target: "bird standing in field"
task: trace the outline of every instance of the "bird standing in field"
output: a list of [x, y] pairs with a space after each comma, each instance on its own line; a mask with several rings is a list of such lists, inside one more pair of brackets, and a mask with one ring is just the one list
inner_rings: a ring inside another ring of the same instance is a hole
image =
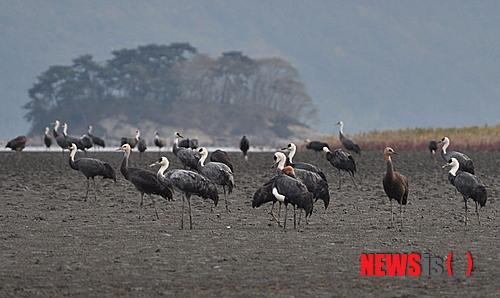
[[463, 153], [456, 151], [447, 151], [447, 149], [450, 143], [450, 141], [448, 137], [444, 137], [439, 143], [443, 143], [443, 145], [441, 151], [441, 155], [445, 162], [450, 162], [448, 161], [452, 158], [456, 158], [459, 163], [459, 170], [468, 172], [474, 175], [475, 175], [475, 171], [473, 162], [468, 156]]
[[157, 173], [157, 180], [167, 188], [172, 188], [182, 193], [183, 193], [182, 217], [181, 218], [181, 229], [184, 229], [184, 215], [185, 201], [188, 201], [188, 208], [190, 228], [192, 230], [192, 212], [190, 199], [191, 195], [196, 195], [205, 199], [211, 199], [216, 207], [218, 200], [218, 192], [216, 187], [210, 180], [195, 172], [187, 170], [177, 169], [170, 170], [165, 173], [170, 163], [166, 157], [161, 157], [158, 161], [150, 165], [151, 167], [159, 165], [161, 166]]
[[103, 139], [92, 134], [93, 127], [92, 125], [88, 125], [88, 134], [87, 134], [92, 140], [93, 144], [100, 147], [105, 148], [105, 142]]
[[63, 135], [66, 141], [67, 146], [68, 150], [72, 143], [76, 143], [75, 144], [79, 150], [84, 151], [86, 151], [86, 149], [82, 142], [81, 138], [76, 137], [68, 135], [68, 125], [67, 123], [63, 123], [62, 125], [63, 131]]
[[5, 147], [7, 148], [11, 148], [12, 152], [13, 151], [21, 152], [25, 147], [27, 140], [26, 136], [19, 136], [15, 138], [10, 140], [6, 145]]
[[282, 202], [279, 202], [280, 206], [279, 205], [278, 216], [274, 213], [274, 206], [278, 201], [272, 192], [274, 182], [278, 176], [275, 176], [264, 184], [264, 185], [257, 189], [254, 194], [252, 200], [252, 207], [257, 208], [264, 204], [268, 202], [272, 202], [272, 205], [270, 213], [273, 219], [277, 222], [279, 226], [281, 226], [279, 218], [281, 210], [281, 206]]
[[138, 141], [138, 149], [140, 153], [141, 158], [142, 157], [142, 153], [144, 153], [146, 151], [147, 147], [147, 140], [143, 138], [139, 138]]
[[131, 149], [135, 148], [135, 147], [137, 144], [140, 137], [140, 132], [141, 131], [137, 130], [136, 131], [135, 137], [122, 137], [121, 140], [121, 146], [123, 146], [125, 144], [129, 144]]
[[306, 170], [317, 173], [319, 175], [320, 175], [323, 180], [327, 181], [326, 176], [322, 171], [320, 168], [315, 165], [309, 163], [301, 162], [294, 162], [293, 159], [295, 156], [297, 149], [295, 144], [294, 143], [290, 143], [285, 147], [281, 148], [281, 150], [289, 150], [289, 154], [288, 154], [285, 166], [291, 166], [295, 169], [301, 169]]
[[356, 188], [358, 188], [354, 179], [354, 175], [356, 172], [356, 164], [354, 158], [348, 153], [340, 149], [335, 149], [331, 151], [326, 147], [322, 148], [326, 153], [326, 158], [334, 168], [338, 169], [339, 175], [339, 190], [341, 190], [341, 170], [345, 171], [349, 173]]
[[468, 172], [463, 171], [459, 171], [459, 163], [456, 158], [452, 157], [447, 164], [443, 165], [443, 168], [450, 166], [452, 166], [448, 174], [448, 179], [451, 184], [462, 194], [464, 200], [465, 206], [465, 214], [464, 221], [466, 226], [468, 221], [467, 212], [468, 212], [467, 201], [470, 197], [475, 203], [477, 216], [479, 225], [481, 224], [480, 221], [479, 209], [485, 206], [487, 199], [487, 191], [485, 185], [474, 175]]
[[317, 153], [322, 151], [324, 146], [329, 148], [329, 146], [327, 143], [319, 141], [312, 141], [308, 138], [304, 141], [306, 145], [306, 147], [307, 149], [312, 150]]
[[[328, 183], [318, 174], [314, 172], [302, 169], [294, 169], [293, 173], [295, 177], [301, 181], [306, 186], [308, 190], [313, 195], [314, 203], [320, 198], [324, 203], [325, 210], [328, 207], [330, 199], [329, 188]], [[286, 158], [285, 154], [281, 152], [276, 152], [274, 155], [274, 160], [277, 165], [278, 174], [282, 173], [283, 169], [285, 168]]]
[[46, 147], [46, 151], [51, 148], [52, 142], [52, 138], [50, 136], [50, 131], [49, 127], [45, 127], [44, 137], [43, 140]]
[[[230, 168], [226, 164], [218, 162], [210, 162], [204, 165], [204, 163], [208, 156], [208, 151], [204, 146], [198, 149], [197, 153], [201, 156], [198, 162], [198, 167], [197, 165], [198, 172], [209, 179], [214, 183], [223, 187], [224, 194], [227, 213], [229, 211], [227, 195], [231, 195], [235, 183], [233, 174]], [[226, 187], [228, 187], [228, 190], [226, 194]]]
[[244, 135], [240, 141], [239, 147], [243, 154], [245, 161], [248, 161], [248, 158], [247, 153], [249, 149], [250, 145], [250, 143], [246, 136]]
[[[277, 176], [273, 183], [272, 189], [272, 193], [278, 201], [285, 204], [285, 212], [283, 228], [286, 232], [287, 208], [290, 203], [294, 208], [304, 209], [306, 217], [311, 216], [313, 209], [313, 195], [308, 190], [305, 184], [296, 178], [293, 167], [288, 166], [282, 169], [282, 174]], [[294, 214], [294, 229], [296, 226], [296, 222], [295, 211]]]
[[222, 150], [218, 149], [216, 150], [210, 154], [210, 161], [213, 162], [218, 162], [226, 164], [230, 169], [232, 173], [233, 172], [234, 173], [233, 165], [231, 159], [227, 153], [228, 152], [226, 152]]
[[179, 138], [184, 138], [178, 132], [174, 132], [174, 142], [172, 150], [174, 154], [178, 157], [184, 168], [184, 169], [188, 169], [197, 170], [198, 168], [198, 163], [199, 159], [196, 154], [196, 152], [188, 148], [179, 146]]
[[[127, 143], [115, 150], [120, 151], [124, 151], [124, 156], [121, 165], [120, 170], [125, 179], [132, 183], [141, 194], [141, 199], [140, 203], [141, 209], [143, 206], [143, 197], [145, 193], [148, 194], [152, 201], [155, 209], [156, 217], [159, 219], [158, 213], [155, 202], [152, 196], [152, 194], [158, 195], [162, 197], [167, 200], [172, 200], [173, 193], [171, 188], [166, 187], [159, 182], [155, 174], [145, 170], [138, 168], [129, 168], [129, 159], [131, 152], [131, 146]], [[139, 213], [139, 219], [141, 216]]]
[[361, 155], [361, 150], [360, 146], [351, 139], [345, 136], [343, 132], [343, 128], [344, 124], [342, 121], [340, 121], [336, 124], [340, 126], [339, 129], [339, 137], [340, 141], [345, 148], [345, 149], [356, 153], [359, 155]]
[[161, 148], [165, 147], [167, 143], [166, 139], [160, 138], [158, 133], [159, 132], [155, 131], [155, 138], [154, 143], [159, 149], [159, 153], [161, 150]]
[[55, 120], [52, 124], [54, 125], [53, 130], [53, 135], [57, 143], [60, 147], [62, 149], [62, 153], [64, 154], [64, 150], [70, 148], [68, 147], [72, 144], [68, 144], [64, 135], [59, 133], [58, 131], [60, 124], [61, 123], [57, 120]]
[[437, 143], [438, 144], [435, 140], [430, 140], [428, 143], [428, 148], [430, 152], [431, 156], [435, 161], [436, 159], [436, 152], [438, 147]]
[[116, 183], [116, 175], [114, 170], [109, 164], [93, 158], [80, 158], [76, 160], [74, 159], [78, 149], [76, 144], [72, 143], [70, 147], [70, 154], [69, 163], [70, 167], [74, 170], [80, 171], [87, 179], [87, 184], [85, 198], [85, 202], [87, 199], [90, 186], [89, 178], [92, 178], [94, 184], [95, 200], [97, 200], [97, 185], [95, 181], [95, 176], [101, 176], [105, 179], [111, 179]]
[[394, 216], [393, 211], [393, 207], [392, 200], [394, 200], [400, 204], [400, 216], [401, 230], [403, 227], [403, 205], [406, 205], [408, 197], [409, 187], [408, 179], [400, 173], [394, 171], [394, 167], [391, 158], [392, 155], [399, 154], [392, 149], [393, 148], [387, 147], [384, 150], [384, 156], [386, 160], [387, 166], [386, 174], [383, 179], [383, 186], [385, 192], [389, 198], [391, 207], [391, 229], [393, 226]]

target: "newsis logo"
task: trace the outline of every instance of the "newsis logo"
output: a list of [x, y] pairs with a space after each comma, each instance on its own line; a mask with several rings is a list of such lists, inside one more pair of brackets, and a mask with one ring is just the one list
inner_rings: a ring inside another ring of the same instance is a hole
[[[360, 275], [363, 276], [441, 276], [446, 271], [449, 276], [453, 276], [452, 265], [453, 252], [450, 252], [445, 263], [441, 257], [437, 256], [432, 256], [428, 253], [418, 254], [419, 253], [401, 254], [385, 254], [381, 253], [367, 254], [360, 254]], [[471, 275], [473, 262], [471, 253], [467, 251], [468, 263], [468, 267], [466, 277]]]

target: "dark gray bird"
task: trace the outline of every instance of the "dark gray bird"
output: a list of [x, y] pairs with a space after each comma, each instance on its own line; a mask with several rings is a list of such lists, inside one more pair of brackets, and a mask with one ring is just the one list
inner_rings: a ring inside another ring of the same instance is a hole
[[459, 163], [460, 167], [459, 168], [460, 171], [465, 171], [475, 175], [475, 171], [473, 161], [466, 155], [460, 152], [456, 151], [447, 151], [450, 141], [448, 137], [444, 137], [439, 143], [443, 143], [443, 145], [441, 151], [441, 155], [445, 162], [447, 162], [452, 158], [456, 158]]
[[177, 132], [175, 132], [174, 135], [175, 141], [174, 139], [173, 149], [172, 147], [173, 152], [179, 159], [185, 169], [198, 170], [198, 163], [199, 159], [197, 156], [196, 152], [188, 148], [183, 147], [179, 147], [179, 138], [184, 138]]
[[136, 130], [136, 134], [135, 137], [131, 138], [132, 137], [122, 137], [121, 140], [121, 146], [123, 146], [125, 144], [129, 144], [131, 149], [135, 148], [137, 144], [140, 137], [140, 131], [138, 130]]
[[61, 147], [63, 155], [65, 149], [69, 149], [70, 144], [68, 144], [64, 135], [59, 133], [58, 131], [60, 124], [61, 123], [57, 120], [55, 120], [52, 124], [54, 125], [53, 130], [53, 135], [58, 145]]
[[246, 136], [244, 135], [240, 141], [239, 147], [243, 154], [245, 160], [248, 161], [248, 158], [247, 153], [249, 149], [250, 145], [250, 143]]
[[44, 138], [44, 143], [46, 147], [46, 150], [50, 149], [50, 148], [52, 144], [52, 138], [50, 136], [50, 131], [49, 127], [45, 127]]
[[199, 144], [199, 142], [197, 138], [191, 139], [187, 138], [183, 138], [183, 140], [180, 140], [178, 144], [178, 148], [179, 147], [189, 148], [194, 150], [198, 148]]
[[[285, 213], [283, 227], [286, 231], [287, 209], [289, 203], [295, 208], [304, 209], [306, 218], [312, 214], [313, 208], [313, 195], [308, 190], [305, 184], [296, 178], [293, 167], [287, 166], [282, 170], [282, 174], [278, 176], [274, 181], [272, 189], [272, 192], [276, 199], [278, 201], [285, 204]], [[294, 227], [296, 221], [294, 211]]]
[[75, 143], [78, 149], [78, 150], [85, 151], [87, 151], [86, 150], [82, 142], [81, 138], [79, 138], [72, 136], [68, 135], [67, 129], [68, 131], [68, 125], [67, 123], [63, 123], [62, 125], [63, 129], [63, 134], [66, 141], [67, 146], [68, 150], [72, 143]]
[[452, 157], [447, 164], [442, 167], [452, 166], [448, 174], [448, 179], [451, 184], [462, 194], [464, 200], [465, 206], [465, 216], [464, 221], [466, 226], [468, 221], [467, 212], [468, 212], [467, 201], [470, 197], [475, 203], [477, 216], [479, 225], [481, 224], [480, 221], [479, 209], [485, 206], [487, 199], [487, 191], [485, 185], [474, 175], [468, 172], [463, 171], [459, 171], [459, 163], [456, 158]]
[[356, 153], [359, 155], [361, 155], [361, 150], [360, 146], [351, 139], [345, 136], [343, 132], [343, 128], [344, 124], [342, 121], [340, 121], [336, 124], [340, 126], [339, 129], [339, 137], [340, 141], [345, 148], [345, 149]]
[[285, 166], [291, 166], [295, 169], [301, 169], [306, 170], [317, 173], [319, 175], [320, 175], [323, 180], [327, 181], [326, 176], [322, 171], [320, 168], [315, 165], [309, 163], [301, 162], [294, 162], [293, 159], [295, 157], [296, 151], [297, 149], [295, 143], [291, 143], [286, 147], [281, 148], [281, 150], [289, 150], [289, 154], [288, 154]]
[[86, 135], [83, 135], [80, 139], [80, 141], [85, 150], [92, 148], [94, 144], [92, 138]]
[[6, 145], [5, 147], [7, 148], [11, 148], [12, 151], [18, 151], [18, 152], [22, 151], [25, 147], [27, 140], [26, 136], [19, 136], [15, 138], [10, 140]]
[[139, 151], [142, 157], [142, 153], [144, 153], [147, 149], [147, 140], [143, 138], [140, 137], [138, 141], [138, 145], [137, 146]]
[[391, 156], [394, 154], [399, 154], [389, 147], [384, 148], [384, 156], [386, 160], [387, 166], [386, 174], [383, 179], [383, 186], [385, 192], [389, 198], [391, 207], [391, 229], [393, 226], [394, 217], [393, 210], [393, 206], [392, 201], [393, 199], [400, 204], [400, 212], [401, 228], [403, 228], [403, 205], [406, 205], [408, 197], [409, 187], [408, 179], [400, 173], [394, 171], [393, 162], [392, 164]]
[[329, 146], [327, 143], [319, 141], [311, 141], [310, 139], [306, 139], [305, 142], [307, 150], [308, 149], [313, 150], [317, 153], [322, 151], [325, 146], [329, 148]]
[[88, 130], [87, 135], [91, 138], [93, 143], [96, 147], [98, 146], [104, 148], [105, 148], [105, 141], [101, 138], [92, 134], [93, 127], [92, 125], [88, 125]]
[[153, 194], [158, 195], [162, 197], [167, 200], [171, 200], [173, 195], [172, 189], [166, 187], [159, 182], [155, 174], [145, 170], [138, 168], [128, 168], [130, 153], [131, 155], [131, 148], [129, 144], [125, 144], [117, 149], [117, 151], [124, 151], [124, 156], [121, 165], [120, 170], [125, 179], [132, 183], [141, 194], [141, 200], [140, 205], [142, 209], [143, 205], [143, 197], [145, 193], [149, 195], [154, 205], [156, 216], [158, 218], [158, 214], [155, 202], [151, 195]]
[[159, 149], [159, 153], [161, 150], [161, 148], [165, 147], [167, 143], [167, 140], [159, 137], [159, 135], [157, 131], [155, 131], [155, 138], [154, 143]]
[[195, 172], [187, 170], [177, 169], [170, 170], [165, 173], [170, 163], [166, 157], [162, 157], [157, 161], [149, 166], [154, 166], [161, 165], [161, 166], [157, 173], [157, 180], [167, 188], [172, 188], [182, 193], [183, 193], [183, 202], [181, 222], [181, 229], [184, 229], [184, 215], [185, 201], [187, 201], [189, 210], [188, 209], [189, 217], [190, 229], [192, 229], [192, 212], [190, 199], [191, 195], [196, 195], [204, 199], [209, 199], [213, 201], [215, 206], [217, 206], [218, 200], [218, 192], [216, 186], [207, 178]]
[[[224, 195], [225, 199], [226, 209], [229, 213], [228, 201], [227, 196], [231, 194], [235, 183], [233, 174], [230, 168], [226, 164], [218, 162], [210, 162], [206, 164], [204, 163], [208, 156], [208, 150], [204, 147], [200, 147], [197, 152], [201, 157], [198, 162], [198, 172], [209, 179], [214, 183], [223, 187]], [[226, 194], [226, 186], [228, 190]]]
[[278, 213], [278, 217], [274, 212], [274, 206], [278, 201], [272, 192], [274, 182], [278, 176], [275, 176], [255, 191], [252, 201], [252, 207], [257, 208], [266, 203], [272, 202], [272, 205], [270, 213], [274, 220], [281, 226], [279, 218], [281, 210], [281, 202], [279, 202], [280, 206]]
[[92, 178], [94, 184], [95, 194], [95, 198], [97, 201], [97, 185], [95, 181], [95, 176], [101, 176], [105, 179], [111, 179], [116, 183], [116, 175], [114, 170], [109, 164], [93, 158], [80, 158], [75, 161], [75, 156], [78, 149], [77, 148], [76, 144], [72, 143], [70, 147], [71, 152], [70, 153], [69, 163], [70, 167], [74, 170], [80, 171], [87, 179], [87, 184], [85, 198], [85, 202], [87, 199], [90, 186], [89, 183], [89, 179]]
[[341, 190], [341, 170], [345, 171], [349, 173], [356, 188], [357, 186], [355, 181], [354, 176], [356, 172], [356, 164], [354, 158], [348, 153], [340, 149], [335, 149], [331, 151], [326, 147], [322, 148], [326, 153], [326, 158], [334, 168], [338, 169], [339, 175], [339, 190]]
[[438, 146], [438, 143], [434, 140], [430, 140], [428, 143], [428, 148], [431, 154], [431, 158], [434, 158], [435, 161], [436, 157], [435, 157]]
[[[302, 169], [294, 169], [294, 175], [307, 187], [308, 191], [312, 193], [314, 201], [315, 202], [319, 199], [323, 201], [325, 209], [329, 206], [330, 197], [328, 183], [318, 174], [314, 172]], [[281, 152], [276, 152], [274, 155], [274, 161], [277, 166], [278, 174], [282, 173], [283, 169], [285, 168], [286, 158], [285, 154]]]
[[233, 165], [231, 160], [229, 156], [225, 151], [218, 149], [216, 150], [210, 154], [210, 161], [213, 162], [218, 162], [226, 164], [230, 169], [232, 173], [233, 171], [234, 173]]

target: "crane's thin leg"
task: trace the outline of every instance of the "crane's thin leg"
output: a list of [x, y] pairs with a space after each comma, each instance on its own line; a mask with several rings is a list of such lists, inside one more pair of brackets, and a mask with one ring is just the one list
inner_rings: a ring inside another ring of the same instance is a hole
[[294, 217], [294, 229], [296, 229], [296, 209], [295, 205], [293, 205]]
[[285, 205], [285, 214], [283, 227], [285, 232], [286, 232], [286, 227], [287, 213], [287, 205]]
[[89, 188], [89, 179], [91, 178], [87, 178], [87, 182], [86, 193], [84, 200], [86, 202], [87, 200]]
[[400, 216], [401, 226], [401, 230], [403, 227], [403, 205], [401, 202], [400, 207]]
[[468, 217], [468, 212], [467, 203], [467, 199], [464, 199], [465, 205], [465, 220], [464, 218], [465, 225], [467, 225]]
[[158, 212], [155, 201], [150, 193], [149, 196], [151, 198], [155, 211], [155, 212], [157, 219], [159, 219]]
[[393, 228], [393, 223], [394, 219], [393, 212], [393, 206], [392, 199], [390, 199], [391, 215], [391, 228]]
[[359, 190], [359, 189], [356, 182], [354, 178], [354, 175], [351, 175], [351, 178], [356, 189]]
[[95, 197], [95, 201], [97, 201], [97, 192], [98, 188], [97, 190], [98, 187], [96, 182], [94, 178], [95, 177], [92, 177], [94, 185]]
[[276, 201], [274, 201], [271, 208], [270, 213], [275, 221], [277, 222], [279, 226], [280, 226], [280, 225], [279, 221], [274, 212], [274, 208]]
[[476, 210], [476, 212], [478, 220], [478, 224], [481, 225], [480, 218], [480, 216], [478, 206], [479, 205], [478, 202], [475, 202]]
[[190, 195], [188, 194], [186, 194], [186, 198], [188, 203], [189, 220], [190, 226], [191, 231], [192, 229], [192, 212], [190, 200]]
[[140, 207], [139, 214], [139, 218], [140, 220], [142, 216], [143, 206], [143, 198], [144, 194], [142, 191], [141, 196]]
[[184, 228], [184, 217], [185, 201], [186, 199], [184, 198], [188, 195], [186, 193], [182, 198], [182, 207], [181, 224], [181, 230], [185, 229]]
[[223, 186], [224, 195], [225, 199], [226, 210], [229, 214], [230, 212], [228, 205], [228, 201], [226, 192], [224, 184]]
[[341, 177], [341, 173], [340, 169], [338, 169], [339, 179], [339, 188], [338, 188], [340, 192], [341, 190], [341, 184], [342, 178]]

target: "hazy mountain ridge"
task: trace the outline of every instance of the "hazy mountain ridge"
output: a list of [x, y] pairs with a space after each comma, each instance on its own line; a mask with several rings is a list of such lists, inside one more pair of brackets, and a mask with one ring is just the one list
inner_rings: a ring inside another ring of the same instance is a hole
[[499, 22], [500, 2], [492, 1], [469, 2], [433, 1], [406, 2], [402, 1], [345, 1], [323, 2], [285, 1], [174, 1], [164, 2], [95, 1], [63, 3], [53, 2], [23, 1], [18, 3], [8, 2], [2, 4], [0, 36], [8, 42], [0, 47], [0, 55], [5, 67], [0, 79], [0, 94], [2, 102], [4, 123], [0, 129], [0, 139], [27, 132], [28, 128], [22, 116], [27, 112], [20, 108], [27, 100], [27, 92], [39, 74], [54, 64], [68, 65], [71, 59], [83, 54], [91, 54], [98, 60], [107, 59], [112, 50], [150, 43], [168, 44], [172, 42], [189, 42], [200, 51], [216, 56], [225, 51], [240, 50], [251, 57], [280, 57], [292, 63], [299, 71], [310, 95], [316, 100], [320, 115], [308, 123], [311, 127], [330, 133], [336, 131], [335, 123], [340, 119], [346, 123], [345, 129], [349, 134], [376, 129], [441, 126], [498, 125], [500, 62], [500, 50]]

